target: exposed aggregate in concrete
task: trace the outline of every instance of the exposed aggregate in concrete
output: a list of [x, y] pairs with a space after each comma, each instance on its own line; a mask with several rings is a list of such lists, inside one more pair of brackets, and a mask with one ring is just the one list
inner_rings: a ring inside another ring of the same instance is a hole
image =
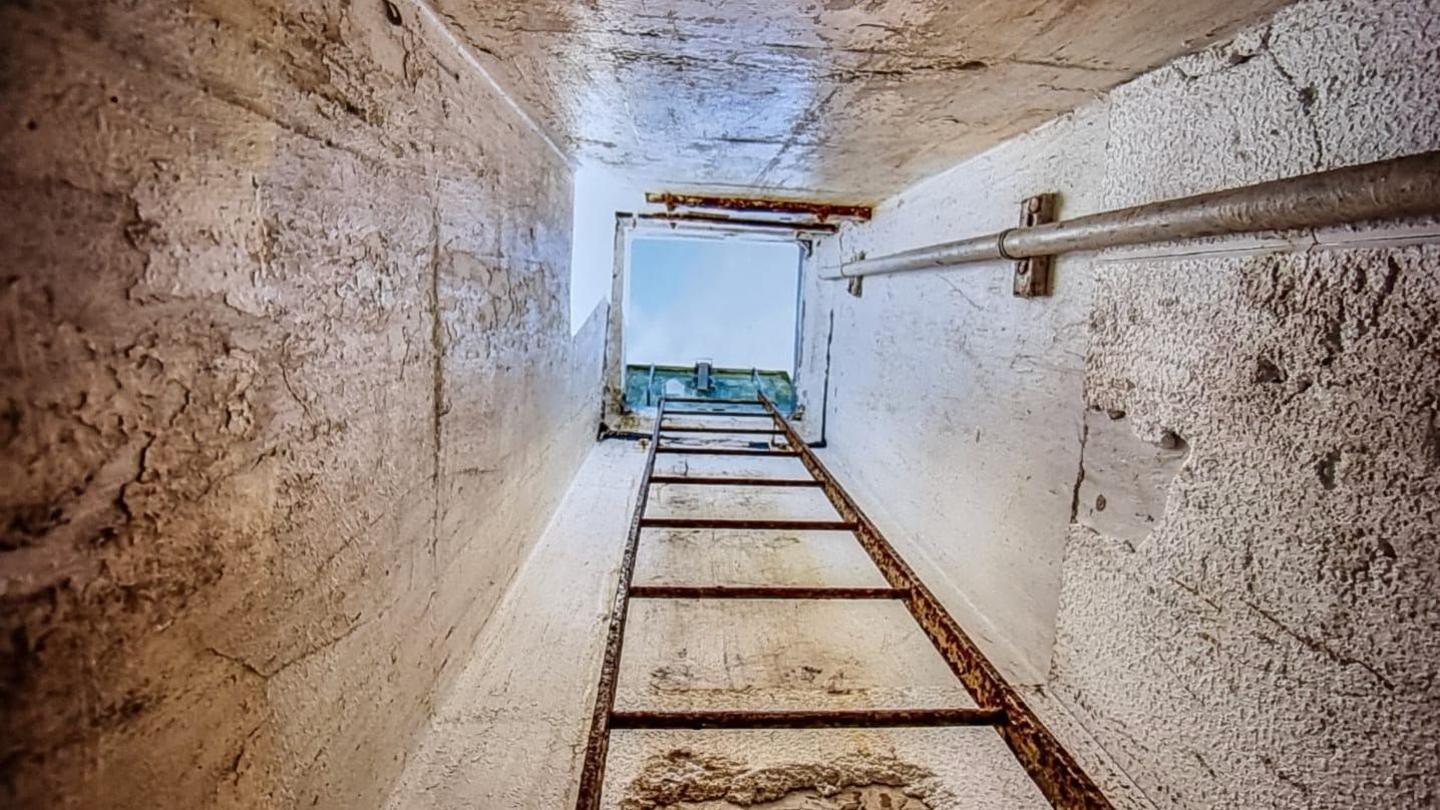
[[877, 805], [902, 810], [929, 810], [930, 806], [917, 796], [906, 796], [898, 789], [909, 787], [912, 794], [934, 776], [929, 771], [886, 756], [842, 755], [824, 764], [792, 764], [755, 768], [721, 755], [707, 755], [680, 748], [651, 756], [638, 776], [629, 783], [619, 807], [623, 810], [654, 810], [671, 807], [675, 810], [722, 810], [726, 808], [781, 808], [789, 797], [804, 799], [807, 807], [860, 810]]

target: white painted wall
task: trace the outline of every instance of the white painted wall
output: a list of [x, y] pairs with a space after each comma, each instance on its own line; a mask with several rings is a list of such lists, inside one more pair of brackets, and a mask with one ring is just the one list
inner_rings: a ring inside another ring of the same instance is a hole
[[[1422, 226], [1417, 245], [1198, 256], [1105, 254], [1062, 258], [1054, 298], [1026, 302], [1010, 297], [1008, 262], [868, 279], [858, 300], [838, 284], [806, 278], [806, 357], [799, 383], [813, 416], [823, 397], [826, 343], [831, 351], [826, 456], [866, 509], [1003, 669], [1036, 685], [1031, 697], [1120, 805], [1186, 808], [1437, 806], [1436, 739], [1440, 739], [1440, 626], [1435, 609], [1440, 573], [1435, 543], [1440, 486], [1435, 407], [1440, 398], [1440, 243]], [[1435, 0], [1297, 3], [1227, 45], [1156, 70], [1065, 119], [993, 150], [884, 203], [869, 224], [848, 226], [818, 249], [813, 265], [915, 247], [1012, 225], [1019, 200], [1038, 191], [1059, 190], [1062, 217], [1440, 148], [1440, 57]], [[1167, 450], [1169, 432], [1185, 442]]]
[[614, 262], [615, 213], [647, 211], [644, 201], [644, 189], [601, 167], [586, 165], [578, 169], [574, 177], [574, 200], [570, 292], [570, 322], [572, 335], [578, 332], [598, 305], [609, 300]]
[[[1057, 263], [1056, 297], [1026, 301], [1012, 296], [1008, 262], [994, 262], [959, 270], [867, 278], [861, 298], [850, 297], [841, 283], [807, 279], [807, 343], [801, 383], [811, 422], [818, 421], [830, 312], [835, 316], [826, 434], [835, 461], [858, 490], [872, 492], [865, 506], [924, 572], [942, 600], [984, 642], [1015, 679], [1038, 683], [1049, 663], [1065, 538], [1078, 462], [1086, 313], [1089, 299], [1088, 259], [1066, 258]], [[1059, 191], [1065, 217], [1097, 210], [1106, 130], [1104, 112], [1093, 108], [1001, 146], [885, 201], [869, 224], [850, 227], [818, 245], [810, 269], [857, 254], [880, 255], [1011, 226], [1018, 220], [1020, 199], [1042, 191]]]

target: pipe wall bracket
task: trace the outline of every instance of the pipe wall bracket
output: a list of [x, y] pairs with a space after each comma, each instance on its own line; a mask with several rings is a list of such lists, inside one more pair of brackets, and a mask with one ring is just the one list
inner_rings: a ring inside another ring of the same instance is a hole
[[[1052, 295], [1052, 272], [1053, 256], [1042, 255], [1015, 260], [1013, 292], [1016, 297], [1029, 298]], [[1057, 198], [1056, 193], [1044, 193], [1027, 198], [1022, 202], [1019, 228], [1028, 228], [1054, 222]], [[999, 249], [1005, 255], [1004, 241], [1008, 231], [1001, 235]]]

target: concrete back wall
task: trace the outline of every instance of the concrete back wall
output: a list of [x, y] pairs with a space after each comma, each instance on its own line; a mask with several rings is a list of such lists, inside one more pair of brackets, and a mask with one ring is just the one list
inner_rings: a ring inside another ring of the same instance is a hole
[[[833, 283], [812, 281], [807, 289], [807, 366], [801, 379], [812, 411], [820, 404], [829, 342], [828, 453], [881, 523], [1004, 667], [1064, 718], [1057, 725], [1124, 807], [1432, 807], [1440, 798], [1435, 742], [1440, 733], [1440, 622], [1433, 599], [1440, 586], [1440, 461], [1436, 410], [1440, 397], [1440, 244], [1178, 257], [1072, 256], [1061, 261], [1055, 298], [1023, 302], [1009, 296], [1009, 264], [868, 279], [858, 300]], [[864, 251], [874, 255], [1010, 225], [1022, 196], [1058, 189], [1063, 217], [1440, 147], [1440, 59], [1435, 28], [1440, 5], [1427, 2], [1302, 2], [1224, 46], [1144, 76], [1070, 117], [979, 157], [886, 203], [869, 225], [849, 227], [817, 251], [817, 264]]]
[[443, 692], [589, 445], [597, 419], [604, 307], [572, 337], [567, 324], [571, 170], [410, 2], [66, 3], [6, 4], [0, 12], [4, 122], [0, 132], [0, 410], [0, 729], [0, 803], [8, 807], [376, 807], [438, 692]]

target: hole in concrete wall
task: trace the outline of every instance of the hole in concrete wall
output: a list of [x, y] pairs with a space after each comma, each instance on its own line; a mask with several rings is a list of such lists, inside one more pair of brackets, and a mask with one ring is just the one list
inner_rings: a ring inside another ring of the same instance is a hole
[[386, 18], [392, 25], [399, 26], [403, 24], [403, 18], [397, 5], [389, 0], [383, 0], [384, 7]]
[[1336, 449], [1327, 453], [1316, 465], [1317, 478], [1325, 490], [1333, 490], [1336, 486], [1336, 468], [1341, 458], [1341, 452]]
[[1282, 382], [1286, 379], [1286, 374], [1277, 364], [1268, 358], [1263, 356], [1258, 358], [1253, 381], [1260, 384], [1266, 384]]

